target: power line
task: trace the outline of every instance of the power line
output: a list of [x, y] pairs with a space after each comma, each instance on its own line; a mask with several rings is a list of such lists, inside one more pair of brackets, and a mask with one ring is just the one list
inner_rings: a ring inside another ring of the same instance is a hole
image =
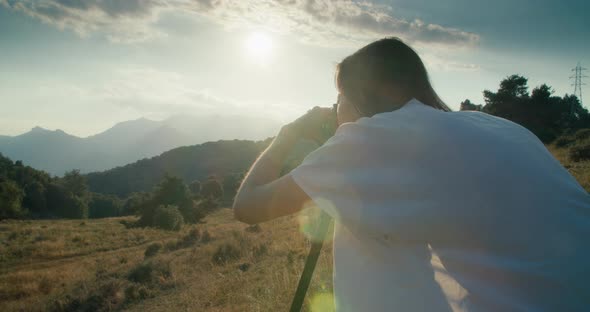
[[[588, 69], [582, 67], [579, 61], [577, 65], [575, 68], [571, 69], [574, 73], [575, 74], [569, 77], [570, 79], [574, 79], [574, 83], [570, 85], [575, 87], [574, 88], [574, 95], [576, 95], [580, 101], [580, 104], [583, 105], [582, 92], [582, 86], [587, 84], [582, 82], [582, 78], [589, 77], [584, 75], [583, 76], [583, 71], [587, 70]], [[572, 108], [573, 110], [573, 105]]]

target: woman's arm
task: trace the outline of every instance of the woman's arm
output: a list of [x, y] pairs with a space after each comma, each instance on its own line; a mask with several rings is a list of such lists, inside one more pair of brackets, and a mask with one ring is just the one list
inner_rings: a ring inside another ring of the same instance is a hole
[[320, 144], [327, 138], [322, 138], [322, 122], [318, 122], [331, 114], [329, 109], [316, 108], [293, 122], [283, 127], [271, 144], [257, 159], [243, 181], [235, 197], [233, 205], [235, 218], [246, 223], [255, 224], [294, 213], [302, 209], [306, 202], [310, 201], [309, 196], [297, 185], [289, 174], [280, 177], [280, 173], [285, 160], [289, 155], [294, 145], [301, 138], [316, 140]]
[[233, 206], [235, 219], [250, 224], [254, 224], [266, 221], [282, 216], [291, 214], [301, 210], [305, 202], [310, 200], [306, 193], [297, 185], [289, 175], [279, 177], [284, 161], [291, 150], [293, 143], [289, 142], [279, 135], [261, 155], [255, 162], [246, 176], [234, 200]]

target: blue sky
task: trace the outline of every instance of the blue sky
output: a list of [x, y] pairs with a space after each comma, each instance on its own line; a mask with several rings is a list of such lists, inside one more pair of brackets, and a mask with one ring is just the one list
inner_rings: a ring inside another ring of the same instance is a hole
[[143, 117], [161, 119], [176, 115], [213, 115], [228, 114], [263, 116], [284, 122], [292, 120], [314, 105], [330, 106], [336, 97], [333, 80], [335, 63], [365, 44], [384, 36], [399, 36], [411, 44], [425, 60], [435, 87], [443, 99], [455, 110], [466, 97], [481, 104], [483, 89], [495, 90], [502, 78], [514, 73], [528, 76], [530, 87], [546, 82], [560, 95], [574, 91], [568, 78], [577, 61], [590, 68], [590, 23], [584, 15], [590, 7], [586, 1], [468, 1], [464, 0], [438, 1], [415, 0], [385, 1], [223, 0], [80, 0], [0, 1], [0, 134], [13, 135], [22, 133], [37, 125], [51, 129], [61, 129], [79, 136], [91, 135], [112, 126], [116, 122]]

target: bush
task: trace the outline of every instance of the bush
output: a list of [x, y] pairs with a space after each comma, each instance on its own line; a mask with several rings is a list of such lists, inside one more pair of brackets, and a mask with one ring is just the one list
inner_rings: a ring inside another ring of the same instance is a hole
[[590, 158], [590, 141], [584, 141], [578, 143], [570, 148], [569, 152], [569, 156], [572, 161], [576, 162], [584, 160], [589, 160]]
[[138, 301], [149, 298], [153, 296], [152, 292], [147, 288], [141, 285], [133, 284], [131, 285], [125, 289], [125, 300], [128, 302], [133, 302]]
[[196, 244], [199, 240], [201, 236], [201, 235], [200, 231], [196, 228], [194, 228], [189, 231], [187, 235], [183, 236], [181, 239], [169, 241], [166, 244], [166, 250], [171, 251], [190, 247]]
[[209, 213], [215, 210], [215, 209], [219, 207], [219, 199], [205, 198], [198, 203], [198, 209], [204, 213]]
[[184, 223], [184, 220], [182, 215], [176, 206], [165, 206], [161, 205], [155, 210], [154, 217], [154, 226], [167, 230], [172, 230], [177, 231], [181, 229]]
[[262, 243], [253, 248], [252, 253], [253, 251], [253, 256], [257, 259], [259, 259], [267, 254], [268, 254], [268, 246]]
[[254, 224], [247, 227], [245, 229], [246, 232], [255, 233], [259, 233], [261, 232], [261, 228], [258, 224]]
[[144, 253], [144, 257], [147, 258], [151, 257], [157, 254], [160, 249], [162, 248], [162, 244], [158, 243], [153, 243], [148, 246]]
[[201, 238], [201, 242], [204, 244], [208, 243], [213, 240], [212, 236], [210, 234], [206, 229], [202, 234]]
[[575, 140], [580, 141], [586, 140], [586, 139], [590, 138], [590, 129], [586, 128], [585, 129], [581, 129], [577, 131], [576, 132], [574, 135]]
[[574, 142], [575, 142], [575, 139], [571, 136], [560, 136], [554, 141], [554, 145], [559, 148], [567, 147], [568, 146]]
[[185, 222], [187, 223], [194, 224], [198, 222], [205, 217], [205, 211], [197, 204], [192, 200], [187, 200], [179, 206], [179, 210], [183, 216]]
[[191, 245], [197, 242], [198, 242], [201, 237], [201, 233], [199, 229], [197, 228], [192, 228], [188, 233], [188, 234], [183, 237], [183, 241], [188, 243]]
[[226, 243], [218, 247], [212, 258], [213, 262], [218, 265], [222, 265], [228, 262], [240, 259], [242, 256], [242, 250], [237, 247], [234, 244]]
[[92, 290], [86, 295], [73, 296], [67, 295], [65, 297], [56, 299], [50, 307], [45, 310], [54, 311], [116, 311], [121, 310], [124, 300], [123, 282], [119, 280], [109, 280], [109, 281]]
[[172, 274], [170, 266], [168, 262], [154, 261], [148, 261], [142, 263], [138, 265], [129, 272], [128, 276], [128, 280], [138, 283], [143, 284], [147, 284], [159, 281], [160, 278], [166, 279], [170, 278]]

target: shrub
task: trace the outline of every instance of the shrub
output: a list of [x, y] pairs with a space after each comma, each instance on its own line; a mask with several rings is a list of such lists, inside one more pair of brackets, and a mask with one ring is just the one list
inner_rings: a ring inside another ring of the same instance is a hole
[[179, 206], [179, 210], [183, 217], [185, 222], [188, 223], [194, 224], [198, 222], [205, 217], [205, 211], [196, 203], [192, 200], [188, 200], [184, 202]]
[[586, 129], [581, 129], [575, 132], [574, 136], [575, 140], [580, 141], [586, 140], [586, 139], [590, 138], [590, 129], [588, 128], [584, 128]]
[[76, 296], [67, 295], [63, 298], [59, 298], [53, 302], [53, 306], [46, 310], [51, 311], [117, 311], [121, 309], [124, 302], [123, 282], [119, 280], [110, 280], [96, 289], [92, 289], [90, 293], [86, 295]]
[[257, 260], [268, 253], [268, 249], [267, 245], [261, 243], [253, 248], [253, 255]]
[[228, 262], [240, 259], [242, 256], [242, 250], [237, 247], [234, 244], [226, 243], [218, 247], [212, 258], [213, 262], [218, 265], [222, 265]]
[[153, 296], [152, 292], [147, 288], [145, 286], [134, 284], [132, 284], [125, 289], [125, 300], [128, 302], [133, 302], [138, 301], [149, 298]]
[[173, 230], [177, 231], [181, 229], [184, 223], [184, 220], [182, 215], [176, 206], [170, 206], [172, 205], [164, 206], [162, 205], [157, 208], [154, 214], [154, 226], [167, 230]]
[[213, 239], [209, 232], [206, 229], [202, 234], [201, 238], [201, 242], [205, 244], [210, 242]]
[[554, 145], [557, 147], [561, 148], [566, 147], [573, 143], [576, 140], [571, 136], [560, 136], [554, 141]]
[[569, 152], [569, 156], [572, 161], [576, 162], [584, 160], [589, 160], [590, 158], [590, 141], [584, 141], [578, 143], [570, 148]]
[[144, 253], [144, 257], [147, 258], [151, 257], [157, 254], [160, 249], [162, 248], [162, 244], [158, 243], [153, 243], [148, 246]]
[[255, 225], [251, 225], [245, 228], [245, 231], [248, 232], [253, 233], [257, 233], [261, 232], [261, 227], [257, 224], [253, 224]]
[[198, 202], [197, 206], [200, 212], [201, 210], [205, 215], [205, 213], [209, 213], [213, 211], [217, 208], [219, 207], [219, 203], [218, 199], [206, 198]]
[[139, 264], [129, 272], [128, 277], [129, 280], [138, 283], [143, 284], [147, 284], [151, 283], [156, 282], [161, 278], [167, 279], [172, 276], [171, 268], [168, 262], [156, 261], [148, 261]]
[[38, 284], [38, 290], [42, 293], [47, 295], [48, 294], [53, 290], [53, 286], [56, 284], [47, 277], [45, 276], [43, 277], [42, 277]]
[[196, 228], [194, 228], [189, 231], [187, 235], [183, 236], [181, 239], [169, 241], [166, 244], [166, 250], [171, 251], [190, 247], [196, 244], [199, 240], [201, 236], [201, 235], [200, 231]]
[[192, 228], [180, 241], [181, 244], [183, 248], [189, 247], [197, 243], [201, 237], [201, 234], [198, 228]]

